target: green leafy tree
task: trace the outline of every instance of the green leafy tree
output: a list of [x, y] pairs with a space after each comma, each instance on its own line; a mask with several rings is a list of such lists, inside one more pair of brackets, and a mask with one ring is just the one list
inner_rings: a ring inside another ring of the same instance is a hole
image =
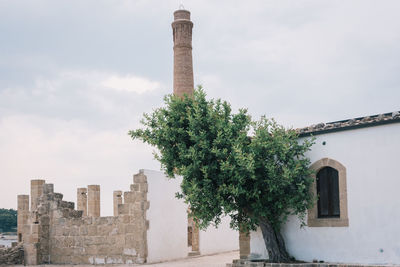
[[0, 232], [11, 232], [16, 231], [17, 223], [17, 211], [12, 209], [0, 209]]
[[303, 218], [313, 201], [309, 188], [312, 182], [309, 166], [310, 161], [303, 154], [310, 149], [313, 141], [305, 140], [301, 143], [298, 142], [298, 136], [294, 130], [287, 130], [275, 122], [264, 117], [254, 123], [245, 109], [233, 113], [229, 104], [220, 100], [207, 100], [205, 92], [200, 88], [190, 97], [178, 97], [170, 95], [165, 97], [165, 106], [155, 110], [150, 114], [145, 114], [142, 122], [144, 128], [128, 132], [133, 139], [137, 138], [157, 148], [159, 152], [156, 156], [168, 176], [172, 178], [177, 174], [182, 176], [181, 193], [176, 195], [190, 205], [191, 215], [202, 229], [211, 224], [218, 225], [222, 217], [228, 215], [231, 219], [231, 227], [243, 231], [255, 230], [258, 225], [261, 229], [270, 260], [276, 262], [287, 262], [292, 261], [286, 250], [283, 238], [280, 233], [280, 227], [290, 214], [295, 214]]

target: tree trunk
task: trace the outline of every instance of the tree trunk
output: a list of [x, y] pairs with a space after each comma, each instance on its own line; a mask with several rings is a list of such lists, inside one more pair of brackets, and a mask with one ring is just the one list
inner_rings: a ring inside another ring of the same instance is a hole
[[260, 227], [263, 235], [263, 237], [269, 257], [269, 261], [277, 263], [282, 262], [291, 262], [291, 258], [286, 250], [285, 243], [283, 238], [279, 231], [275, 231], [275, 230], [267, 219], [262, 219], [260, 223]]

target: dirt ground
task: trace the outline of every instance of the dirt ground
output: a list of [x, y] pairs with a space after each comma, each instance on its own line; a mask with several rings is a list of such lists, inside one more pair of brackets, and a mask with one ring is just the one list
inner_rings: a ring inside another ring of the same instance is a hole
[[[138, 265], [99, 265], [102, 266], [122, 267], [125, 266], [136, 266], [159, 267], [225, 267], [227, 262], [231, 264], [233, 259], [239, 259], [239, 251], [235, 251], [231, 252], [224, 253], [208, 256], [200, 256], [182, 259], [181, 260], [171, 261], [159, 263]], [[93, 267], [93, 265], [38, 265], [44, 267]], [[31, 267], [39, 267], [37, 265]]]

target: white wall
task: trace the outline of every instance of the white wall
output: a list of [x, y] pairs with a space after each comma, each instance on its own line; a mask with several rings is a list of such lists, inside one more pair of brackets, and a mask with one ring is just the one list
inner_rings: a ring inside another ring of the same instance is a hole
[[199, 244], [200, 254], [204, 255], [235, 250], [239, 250], [239, 233], [229, 228], [230, 221], [230, 217], [226, 217], [221, 220], [221, 224], [216, 228], [212, 226], [208, 227], [206, 231], [199, 231]]
[[[148, 249], [148, 255], [147, 262], [157, 262], [187, 257], [188, 253], [187, 238], [187, 229], [188, 225], [187, 210], [187, 206], [182, 200], [175, 198], [175, 193], [180, 191], [180, 184], [183, 178], [179, 177], [175, 179], [167, 179], [164, 173], [158, 171], [142, 170], [147, 177], [148, 187], [148, 193], [147, 197], [150, 204], [149, 210], [147, 212], [147, 218], [150, 226], [147, 233]], [[229, 228], [229, 218], [224, 218], [218, 228], [210, 227], [205, 231], [199, 231], [200, 254], [204, 255], [234, 250], [239, 250], [238, 238], [239, 238], [238, 232], [234, 231]]]
[[156, 262], [187, 257], [188, 252], [187, 243], [187, 207], [182, 200], [175, 198], [175, 193], [180, 191], [180, 186], [181, 178], [168, 180], [164, 174], [158, 171], [144, 170], [144, 174], [147, 176], [148, 186], [148, 201], [150, 201], [150, 206], [147, 212], [147, 220], [149, 220], [150, 226], [147, 233], [148, 249], [148, 255], [147, 262]]
[[[318, 135], [316, 143], [308, 154], [312, 163], [322, 158], [328, 157], [340, 162], [346, 167], [347, 175], [347, 192], [349, 227], [306, 227], [300, 230], [300, 223], [296, 217], [291, 217], [283, 228], [283, 232], [289, 252], [298, 259], [308, 261], [315, 259], [331, 262], [364, 263], [376, 264], [391, 263], [400, 263], [400, 198], [399, 194], [400, 186], [400, 123], [385, 125]], [[251, 233], [251, 252], [261, 256], [266, 255], [265, 246], [260, 241], [261, 231]], [[321, 145], [324, 140], [327, 145]]]

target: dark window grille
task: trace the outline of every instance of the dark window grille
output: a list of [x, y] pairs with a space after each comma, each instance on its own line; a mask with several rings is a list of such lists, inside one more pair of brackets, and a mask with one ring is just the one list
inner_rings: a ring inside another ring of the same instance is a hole
[[323, 167], [317, 174], [317, 192], [319, 197], [318, 200], [318, 218], [340, 218], [340, 209], [339, 200], [340, 202], [339, 193], [339, 187], [338, 172], [336, 169], [329, 167]]

